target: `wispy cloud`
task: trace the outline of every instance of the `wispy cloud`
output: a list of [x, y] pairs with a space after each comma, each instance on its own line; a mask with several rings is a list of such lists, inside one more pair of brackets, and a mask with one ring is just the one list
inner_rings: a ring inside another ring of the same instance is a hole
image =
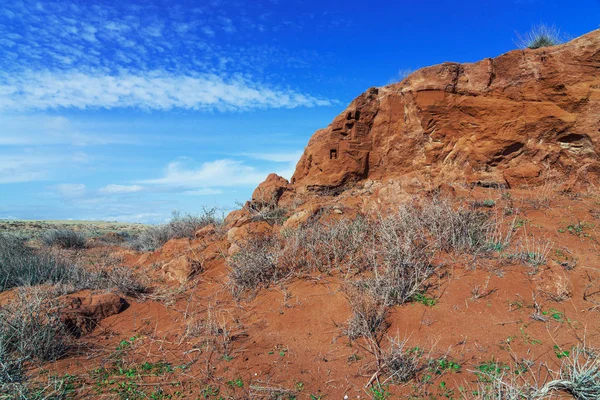
[[158, 185], [170, 187], [178, 187], [191, 189], [198, 188], [216, 187], [249, 186], [255, 185], [261, 182], [265, 177], [264, 172], [259, 171], [254, 167], [245, 164], [240, 161], [225, 159], [207, 162], [195, 167], [193, 160], [186, 158], [181, 158], [168, 164], [162, 177], [154, 179], [145, 180], [139, 183], [154, 185]]
[[99, 192], [105, 194], [116, 194], [131, 193], [135, 193], [143, 191], [145, 187], [138, 185], [126, 185], [110, 184], [100, 189], [99, 188]]
[[260, 153], [242, 153], [241, 155], [261, 160], [282, 163], [284, 162], [296, 164], [299, 160], [302, 155], [303, 151], [295, 151], [291, 152], [282, 152]]
[[109, 221], [126, 222], [149, 223], [156, 223], [165, 222], [166, 219], [164, 214], [153, 212], [148, 212], [144, 213], [123, 214], [102, 216], [100, 219]]
[[[273, 172], [272, 164], [263, 170], [239, 160], [223, 159], [197, 164], [190, 158], [180, 158], [167, 165], [162, 177], [140, 181], [139, 184], [149, 185], [146, 190], [154, 191], [158, 190], [188, 194], [201, 195], [216, 194], [221, 193], [223, 188], [244, 187], [254, 187], [264, 180], [269, 173]], [[290, 162], [290, 156], [279, 159], [271, 160], [283, 164], [283, 167], [274, 171], [280, 175], [289, 179], [293, 173], [295, 166], [295, 162]], [[266, 154], [262, 154], [263, 159], [273, 158]]]
[[169, 110], [175, 108], [199, 110], [239, 110], [325, 106], [333, 104], [330, 100], [318, 98], [289, 89], [279, 88], [251, 81], [240, 76], [226, 79], [213, 74], [197, 75], [175, 75], [163, 70], [156, 70], [134, 75], [128, 73], [116, 76], [99, 74], [34, 72], [30, 71], [20, 75], [0, 75], [0, 110], [42, 110], [62, 108], [135, 108], [161, 110]]
[[53, 187], [54, 190], [63, 197], [70, 199], [74, 199], [83, 197], [86, 193], [86, 184], [82, 184], [62, 183], [64, 184], [59, 184]]
[[[117, 135], [104, 132], [93, 134], [81, 133], [67, 118], [60, 116], [32, 115], [7, 115], [0, 114], [0, 125], [2, 128], [2, 133], [0, 136], [0, 146], [35, 146], [58, 145], [69, 145], [81, 147], [115, 144], [140, 144], [140, 139], [126, 135]], [[0, 99], [0, 104], [5, 100]]]
[[41, 110], [67, 108], [79, 109], [128, 107], [152, 110], [169, 110], [175, 108], [198, 110], [241, 110], [322, 106], [331, 105], [332, 101], [308, 93], [303, 89], [289, 89], [282, 79], [265, 73], [266, 67], [304, 68], [309, 58], [317, 60], [317, 55], [298, 51], [292, 53], [268, 44], [235, 46], [220, 38], [246, 34], [257, 27], [217, 2], [208, 4], [194, 12], [185, 12], [179, 7], [164, 8], [151, 2], [142, 5], [116, 4], [92, 4], [88, 2], [15, 0], [0, 8], [0, 35], [3, 49], [0, 56], [0, 110]]
[[60, 166], [78, 164], [80, 161], [80, 157], [74, 157], [73, 154], [61, 153], [28, 152], [16, 153], [13, 152], [9, 153], [0, 153], [0, 184], [7, 184], [37, 181], [49, 179], [52, 175], [55, 168], [60, 168]]

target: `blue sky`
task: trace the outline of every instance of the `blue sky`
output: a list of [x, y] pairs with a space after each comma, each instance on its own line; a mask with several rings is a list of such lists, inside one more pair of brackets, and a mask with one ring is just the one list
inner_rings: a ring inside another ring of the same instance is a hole
[[289, 178], [303, 149], [314, 130], [327, 125], [352, 99], [371, 86], [383, 85], [398, 79], [400, 72], [448, 61], [469, 62], [498, 55], [516, 47], [516, 33], [524, 33], [539, 22], [554, 25], [572, 38], [598, 28], [600, 20], [599, 0], [563, 1], [524, 0], [506, 1], [298, 1], [294, 0], [248, 1], [51, 1], [8, 0], [0, 2], [0, 218], [45, 219], [99, 219], [142, 222], [162, 222], [176, 209], [193, 213], [215, 205], [229, 210], [249, 198], [254, 187], [271, 171]]

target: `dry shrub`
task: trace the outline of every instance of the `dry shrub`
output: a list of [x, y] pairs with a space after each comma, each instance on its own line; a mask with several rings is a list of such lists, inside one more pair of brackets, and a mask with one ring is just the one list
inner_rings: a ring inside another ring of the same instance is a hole
[[264, 202], [249, 202], [242, 207], [250, 213], [253, 221], [264, 221], [272, 225], [277, 224], [281, 224], [285, 221], [288, 211], [288, 209], [279, 205], [275, 199], [271, 199], [270, 201]]
[[7, 235], [0, 235], [0, 292], [14, 287], [31, 286], [46, 284], [60, 286], [64, 292], [76, 291], [86, 289], [109, 289], [116, 288], [127, 295], [132, 295], [145, 292], [146, 288], [129, 268], [119, 267], [106, 270], [100, 268], [88, 269], [67, 260], [56, 252], [40, 251], [30, 247], [23, 241]]
[[539, 271], [539, 267], [546, 264], [548, 259], [549, 254], [553, 246], [553, 243], [545, 239], [538, 239], [530, 238], [525, 231], [523, 238], [517, 243], [517, 251], [506, 255], [508, 259], [519, 261], [526, 265], [529, 269], [528, 273], [531, 275], [535, 274]]
[[130, 246], [134, 249], [140, 251], [152, 251], [159, 248], [171, 239], [190, 238], [194, 238], [195, 232], [202, 228], [211, 224], [219, 225], [223, 222], [217, 216], [217, 209], [213, 209], [205, 210], [203, 215], [182, 214], [178, 211], [173, 212], [171, 220], [166, 224], [149, 227], [138, 235], [136, 239], [131, 242]]
[[228, 262], [230, 269], [229, 275], [231, 290], [235, 297], [240, 297], [244, 292], [253, 291], [282, 279], [288, 275], [288, 271], [280, 266], [278, 262], [281, 252], [281, 247], [282, 243], [274, 236], [261, 235], [252, 238], [243, 244], [238, 252], [229, 258]]
[[430, 238], [439, 250], [461, 252], [476, 252], [485, 248], [488, 242], [488, 236], [490, 229], [495, 226], [495, 220], [491, 219], [487, 213], [460, 206], [456, 210], [449, 201], [435, 199], [429, 203], [424, 204], [422, 210], [417, 217], [430, 234]]
[[588, 347], [584, 343], [574, 347], [570, 352], [569, 356], [563, 358], [560, 367], [557, 371], [540, 366], [539, 371], [533, 371], [532, 364], [520, 363], [513, 368], [521, 372], [516, 374], [507, 370], [496, 374], [484, 374], [478, 371], [473, 371], [485, 377], [476, 390], [470, 394], [469, 398], [485, 400], [503, 400], [542, 399], [561, 397], [560, 393], [566, 393], [579, 400], [595, 400], [600, 398], [600, 357], [597, 349]]
[[280, 259], [290, 270], [303, 271], [315, 271], [328, 272], [339, 270], [364, 269], [366, 261], [364, 254], [365, 243], [371, 234], [372, 224], [367, 218], [360, 216], [353, 220], [343, 220], [325, 223], [316, 221], [311, 221], [295, 228], [283, 230], [281, 235], [285, 245]]
[[54, 361], [64, 356], [73, 345], [73, 338], [71, 333], [62, 321], [59, 305], [52, 290], [36, 288], [30, 288], [26, 290], [19, 289], [15, 300], [0, 309], [0, 399], [64, 399], [73, 397], [74, 393], [68, 374], [63, 377], [52, 375], [47, 376], [47, 380], [40, 376], [33, 380], [25, 370], [33, 365], [40, 366], [44, 363]]
[[245, 335], [244, 327], [225, 310], [218, 310], [214, 305], [209, 304], [207, 308], [205, 317], [200, 319], [196, 316], [192, 316], [187, 324], [185, 334], [182, 338], [182, 342], [187, 338], [199, 338], [205, 344], [213, 347], [216, 351], [220, 351], [225, 358], [230, 357], [233, 350], [233, 342], [236, 337]]
[[5, 290], [13, 287], [22, 286], [31, 286], [46, 283], [57, 283], [72, 280], [75, 274], [72, 266], [60, 258], [48, 251], [37, 251], [26, 244], [24, 240], [8, 235], [0, 235], [0, 290]]
[[351, 271], [372, 271], [372, 276], [358, 282], [385, 305], [402, 304], [423, 289], [423, 285], [434, 270], [430, 262], [437, 251], [472, 252], [488, 251], [498, 245], [504, 246], [510, 239], [510, 235], [500, 237], [498, 221], [489, 214], [461, 207], [455, 208], [448, 202], [436, 199], [418, 206], [405, 204], [395, 213], [387, 217], [369, 218], [360, 216], [352, 220], [343, 220], [331, 222], [310, 221], [297, 227], [283, 230], [280, 235], [252, 239], [242, 246], [242, 250], [229, 259], [231, 281], [236, 293], [265, 286], [289, 275], [290, 271], [297, 273], [345, 271], [348, 276]]
[[531, 191], [529, 195], [525, 200], [526, 202], [530, 204], [532, 208], [536, 209], [547, 208], [549, 207], [553, 199], [556, 195], [556, 183], [545, 182], [544, 184], [533, 189]]
[[0, 309], [0, 385], [18, 382], [23, 379], [23, 372], [22, 367], [25, 362], [39, 362], [54, 361], [65, 354], [71, 342], [71, 336], [61, 320], [56, 300], [51, 298], [52, 293], [39, 290], [30, 290], [26, 292], [19, 291], [15, 300]]
[[404, 383], [416, 378], [417, 374], [426, 367], [421, 361], [422, 355], [420, 349], [417, 348], [407, 349], [407, 339], [394, 338], [390, 338], [390, 346], [387, 351], [383, 352], [382, 357], [382, 363], [384, 372], [388, 375], [388, 380], [398, 383]]
[[44, 232], [40, 237], [40, 239], [44, 245], [51, 247], [58, 247], [64, 249], [82, 249], [86, 247], [86, 237], [83, 233], [68, 229], [55, 229]]
[[377, 219], [370, 242], [366, 243], [365, 252], [369, 262], [369, 267], [373, 272], [373, 276], [358, 281], [358, 285], [364, 287], [366, 292], [386, 306], [403, 304], [423, 289], [424, 284], [434, 270], [431, 264], [431, 253], [425, 240], [422, 226], [415, 218], [414, 214], [405, 209], [396, 215], [390, 217]]
[[345, 329], [345, 333], [350, 339], [354, 340], [363, 337], [372, 339], [378, 343], [381, 335], [387, 327], [386, 319], [387, 315], [387, 307], [375, 298], [358, 287], [354, 287], [346, 289], [346, 296], [350, 304], [353, 311], [352, 317], [349, 320]]
[[149, 289], [132, 270], [126, 267], [117, 267], [108, 271], [104, 271], [99, 274], [98, 283], [96, 284], [100, 288], [115, 288], [126, 296], [137, 296], [144, 293], [147, 293]]
[[560, 369], [558, 379], [550, 382], [545, 385], [540, 392], [544, 394], [550, 390], [567, 392], [577, 399], [584, 400], [600, 399], [600, 355], [597, 349], [587, 347], [584, 345], [579, 345], [572, 350], [570, 356], [564, 359]]

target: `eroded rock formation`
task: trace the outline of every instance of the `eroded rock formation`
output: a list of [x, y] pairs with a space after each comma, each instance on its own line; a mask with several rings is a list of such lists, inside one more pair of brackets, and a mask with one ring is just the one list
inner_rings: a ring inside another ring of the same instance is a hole
[[598, 181], [600, 173], [600, 32], [597, 30], [563, 45], [532, 50], [517, 50], [472, 64], [444, 63], [417, 71], [401, 82], [380, 88], [372, 88], [358, 97], [327, 128], [317, 131], [310, 140], [290, 182], [296, 191], [303, 192], [327, 189], [344, 189], [359, 181], [395, 179], [405, 186], [430, 187], [449, 182], [498, 186], [538, 185], [548, 178], [574, 182]]

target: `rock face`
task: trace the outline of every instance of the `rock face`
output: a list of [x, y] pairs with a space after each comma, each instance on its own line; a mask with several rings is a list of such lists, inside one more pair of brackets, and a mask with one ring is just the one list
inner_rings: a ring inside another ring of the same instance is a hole
[[[357, 98], [327, 128], [317, 131], [310, 140], [291, 180], [291, 184], [298, 193], [320, 190], [343, 189], [359, 181], [394, 179], [407, 186], [436, 186], [445, 182], [454, 182], [494, 186], [539, 185], [546, 179], [583, 182], [600, 180], [600, 31], [597, 30], [563, 45], [532, 50], [517, 50], [472, 64], [447, 63], [419, 70], [401, 82], [380, 88], [372, 88]], [[272, 178], [267, 193], [278, 192], [285, 184]]]
[[276, 174], [272, 173], [268, 175], [265, 181], [260, 184], [254, 191], [252, 197], [252, 201], [257, 203], [266, 205], [276, 203], [285, 191], [289, 189], [289, 182], [284, 178]]

